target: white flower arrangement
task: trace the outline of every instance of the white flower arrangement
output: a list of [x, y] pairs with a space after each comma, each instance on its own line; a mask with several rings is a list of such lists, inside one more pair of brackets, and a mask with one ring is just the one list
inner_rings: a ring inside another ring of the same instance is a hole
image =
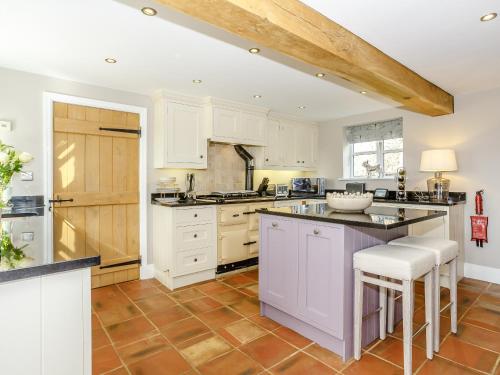
[[[11, 146], [5, 144], [0, 141], [0, 192], [3, 192], [9, 185], [14, 174], [21, 172], [24, 165], [29, 162], [33, 159], [32, 155], [26, 152], [18, 152]], [[5, 206], [6, 202], [1, 201], [1, 195], [0, 197], [0, 208]]]

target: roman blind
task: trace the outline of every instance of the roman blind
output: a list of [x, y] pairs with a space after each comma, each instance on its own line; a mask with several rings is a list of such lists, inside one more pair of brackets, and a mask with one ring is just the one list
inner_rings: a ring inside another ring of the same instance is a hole
[[347, 127], [345, 131], [347, 143], [356, 143], [376, 141], [391, 139], [402, 138], [403, 136], [403, 118], [397, 118], [395, 119], [385, 120]]

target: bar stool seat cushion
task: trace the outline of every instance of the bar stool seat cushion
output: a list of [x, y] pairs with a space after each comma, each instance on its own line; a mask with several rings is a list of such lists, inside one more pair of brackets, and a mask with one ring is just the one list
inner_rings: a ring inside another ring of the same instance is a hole
[[364, 272], [401, 280], [413, 280], [418, 278], [431, 271], [435, 264], [435, 258], [433, 253], [419, 249], [406, 246], [402, 246], [383, 244], [385, 245], [379, 245], [356, 252], [353, 256], [353, 265], [355, 269], [359, 269]]
[[458, 256], [458, 243], [454, 241], [431, 237], [415, 236], [405, 236], [389, 242], [389, 245], [407, 246], [428, 251], [432, 251], [435, 255], [436, 261], [436, 265], [441, 265], [447, 263]]

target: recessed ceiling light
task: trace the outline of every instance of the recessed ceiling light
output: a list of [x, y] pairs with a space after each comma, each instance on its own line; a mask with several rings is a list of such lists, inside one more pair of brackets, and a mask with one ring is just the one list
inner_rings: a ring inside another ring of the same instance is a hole
[[496, 18], [497, 17], [497, 13], [492, 12], [482, 16], [480, 19], [483, 22], [490, 21]]
[[321, 78], [325, 77], [326, 75], [327, 74], [323, 73], [319, 72], [321, 73], [316, 73], [316, 77]]
[[148, 16], [155, 16], [157, 13], [156, 9], [149, 7], [143, 7], [141, 10], [143, 14], [147, 15]]
[[307, 106], [302, 106], [304, 105], [297, 107], [302, 110], [307, 108], [305, 107]]
[[105, 62], [112, 64], [118, 63], [117, 62], [117, 60], [113, 58], [107, 58], [106, 57]]
[[198, 79], [195, 79], [191, 81], [195, 84], [199, 84], [202, 83], [202, 80]]
[[367, 91], [360, 91], [360, 93], [364, 95], [367, 94]]
[[251, 48], [248, 51], [253, 54], [257, 54], [260, 53], [260, 49], [255, 47]]
[[257, 95], [253, 95], [254, 100], [255, 99], [259, 99], [262, 98], [262, 95], [261, 95], [255, 94]]

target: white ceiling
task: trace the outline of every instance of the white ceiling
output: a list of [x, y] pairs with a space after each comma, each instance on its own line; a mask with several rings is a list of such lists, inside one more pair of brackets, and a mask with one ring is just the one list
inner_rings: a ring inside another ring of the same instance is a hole
[[480, 22], [480, 17], [491, 12], [500, 13], [500, 0], [321, 0], [302, 0], [302, 2], [317, 10], [424, 77], [454, 95], [486, 90], [500, 87], [500, 17], [490, 22]]
[[[146, 17], [139, 10], [142, 6], [154, 4], [149, 0], [64, 0], [0, 0], [0, 66], [150, 95], [160, 88], [201, 96], [209, 95], [263, 106], [307, 119], [320, 121], [383, 109], [396, 104], [377, 100], [315, 77], [311, 69], [308, 74], [295, 68], [273, 52], [262, 49], [261, 55], [251, 55], [246, 51], [252, 44], [164, 8], [154, 5], [160, 12], [157, 17]], [[453, 94], [500, 87], [500, 19], [484, 24], [477, 20], [482, 14], [500, 9], [499, 0], [420, 0], [417, 7], [413, 0], [303, 0], [307, 3]], [[117, 57], [118, 64], [104, 64], [105, 57]], [[192, 79], [203, 79], [201, 86], [193, 84]], [[253, 94], [261, 94], [263, 99], [253, 100]], [[297, 108], [302, 105], [306, 105], [305, 111]]]

